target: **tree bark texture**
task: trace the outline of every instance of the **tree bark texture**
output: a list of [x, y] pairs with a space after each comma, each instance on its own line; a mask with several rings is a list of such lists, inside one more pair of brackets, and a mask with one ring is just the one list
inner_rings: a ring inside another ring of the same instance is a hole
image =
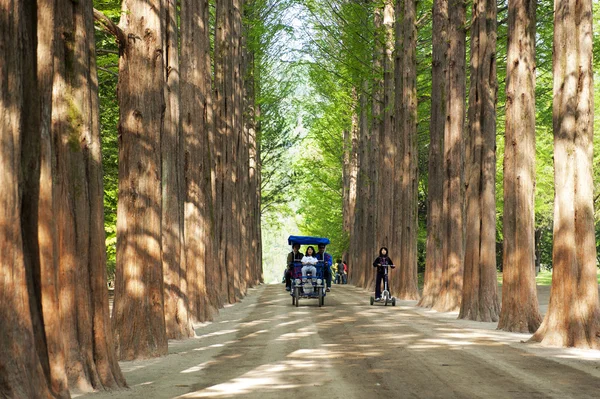
[[496, 1], [476, 0], [473, 4], [471, 31], [471, 72], [469, 102], [469, 128], [466, 149], [467, 178], [466, 185], [466, 234], [463, 294], [459, 318], [488, 322], [497, 321], [500, 309], [497, 294], [496, 257], [496, 213], [495, 190], [496, 162], [496, 99], [497, 89], [496, 66]]
[[165, 108], [164, 89], [164, 50], [161, 14], [162, 1], [158, 0], [124, 0], [122, 4], [122, 14], [120, 26], [127, 38], [119, 66], [118, 96], [120, 107], [119, 136], [119, 193], [117, 223], [117, 262], [113, 324], [115, 329], [117, 352], [120, 359], [127, 360], [165, 355], [167, 351], [167, 342], [164, 312], [164, 289], [162, 269], [161, 236], [162, 208], [160, 142]]
[[404, 300], [419, 300], [417, 277], [418, 193], [418, 156], [417, 133], [417, 98], [416, 75], [416, 42], [417, 38], [416, 21], [416, 0], [404, 0], [403, 27], [402, 98], [401, 116], [402, 120], [402, 136], [403, 142], [401, 155], [402, 159], [401, 200], [396, 209], [401, 210], [400, 227], [402, 231], [400, 235], [400, 264], [395, 279], [397, 283], [395, 288], [396, 296]]
[[[397, 155], [394, 133], [394, 121], [395, 117], [394, 106], [395, 95], [394, 72], [394, 5], [392, 0], [385, 0], [381, 12], [382, 18], [380, 31], [376, 35], [380, 49], [376, 52], [376, 56], [382, 56], [377, 65], [383, 66], [383, 91], [378, 96], [377, 101], [383, 100], [379, 107], [379, 113], [373, 114], [379, 124], [379, 154], [378, 158], [379, 166], [377, 185], [378, 199], [376, 203], [377, 223], [376, 237], [380, 246], [385, 246], [395, 251], [393, 239], [392, 227], [399, 228], [399, 225], [393, 225], [394, 216], [397, 206], [394, 206], [394, 160]], [[378, 77], [380, 72], [376, 71]]]
[[233, 138], [231, 110], [232, 75], [231, 54], [231, 22], [229, 17], [231, 0], [224, 0], [216, 3], [214, 80], [215, 88], [214, 108], [215, 126], [215, 159], [216, 189], [215, 204], [217, 223], [216, 221], [218, 248], [218, 267], [221, 271], [221, 286], [219, 291], [225, 301], [231, 303], [235, 302], [235, 295], [232, 284], [234, 275], [232, 254], [227, 251], [233, 244], [233, 238], [232, 234], [233, 224], [232, 218], [233, 206], [232, 202], [233, 190], [230, 177], [232, 172], [231, 153]]
[[168, 339], [181, 339], [195, 336], [189, 311], [189, 283], [187, 279], [187, 268], [184, 232], [184, 212], [185, 184], [183, 172], [183, 143], [184, 139], [181, 128], [180, 99], [179, 33], [177, 4], [176, 0], [166, 0], [163, 18], [165, 38], [165, 94], [166, 104], [163, 135], [161, 141], [162, 175], [162, 262], [164, 283], [165, 317], [166, 334]]
[[442, 264], [444, 260], [443, 247], [443, 192], [444, 170], [443, 160], [444, 148], [444, 132], [446, 115], [447, 95], [446, 79], [448, 67], [448, 0], [434, 0], [433, 7], [432, 50], [432, 85], [429, 158], [428, 163], [427, 227], [426, 260], [423, 291], [419, 306], [431, 308], [440, 292], [442, 275]]
[[52, 121], [52, 94], [54, 74], [54, 63], [56, 36], [56, 1], [52, 0], [37, 1], [37, 65], [38, 93], [41, 106], [39, 133], [40, 145], [39, 160], [40, 164], [39, 185], [37, 240], [39, 247], [39, 281], [35, 285], [36, 295], [39, 301], [44, 324], [43, 333], [37, 335], [45, 338], [47, 350], [47, 373], [52, 391], [60, 397], [68, 397], [68, 383], [66, 371], [65, 354], [58, 300], [58, 273], [59, 267], [57, 241], [57, 231], [54, 215], [56, 209], [54, 201], [54, 177], [56, 170], [53, 160]]
[[182, 6], [182, 127], [185, 140], [185, 178], [187, 194], [185, 204], [185, 235], [190, 291], [190, 308], [195, 320], [203, 321], [211, 319], [218, 303], [209, 298], [209, 288], [215, 285], [208, 270], [215, 267], [210, 265], [214, 258], [214, 241], [212, 237], [212, 203], [211, 168], [209, 138], [213, 130], [209, 43], [208, 38], [208, 3], [204, 1], [183, 0]]
[[[41, 314], [31, 278], [40, 271], [34, 270], [31, 258], [27, 261], [25, 241], [37, 246], [38, 231], [28, 231], [28, 221], [23, 219], [23, 212], [33, 205], [22, 203], [23, 196], [29, 195], [27, 184], [39, 183], [40, 170], [38, 160], [40, 141], [39, 127], [41, 115], [36, 64], [37, 28], [37, 8], [34, 2], [1, 0], [0, 7], [0, 137], [2, 144], [0, 148], [0, 210], [0, 273], [0, 338], [3, 343], [0, 347], [0, 395], [7, 398], [53, 398], [59, 395], [51, 389], [55, 381], [48, 373], [48, 352], [39, 346], [40, 341], [34, 333], [34, 328], [41, 325]], [[33, 148], [37, 148], [38, 153], [22, 155], [23, 151]], [[36, 208], [38, 196], [28, 199]], [[23, 160], [31, 163], [23, 165]]]
[[461, 0], [449, 1], [448, 10], [449, 23], [448, 28], [448, 56], [446, 117], [444, 135], [444, 162], [443, 169], [444, 173], [443, 194], [443, 235], [444, 259], [442, 263], [442, 274], [440, 291], [433, 305], [434, 310], [445, 312], [459, 310], [462, 295], [464, 250], [464, 152], [465, 86], [465, 43], [466, 39], [465, 28], [465, 2]]
[[[381, 193], [379, 183], [381, 165], [380, 160], [380, 139], [383, 126], [383, 109], [384, 81], [383, 70], [384, 44], [379, 36], [383, 28], [383, 8], [378, 5], [374, 10], [373, 18], [375, 37], [375, 42], [373, 56], [373, 74], [371, 104], [371, 110], [369, 147], [366, 158], [370, 165], [368, 177], [369, 187], [368, 199], [365, 204], [366, 217], [364, 222], [366, 230], [363, 236], [366, 244], [361, 263], [365, 268], [365, 287], [374, 287], [375, 275], [371, 266], [371, 258], [374, 258], [383, 244], [381, 240], [381, 234], [378, 216], [378, 206]], [[391, 206], [386, 214], [389, 218], [392, 211]]]
[[548, 310], [540, 327], [531, 339], [548, 346], [600, 348], [600, 311], [599, 307], [594, 226], [592, 162], [593, 144], [593, 108], [592, 31], [592, 1], [557, 0], [555, 4], [553, 65], [554, 83], [553, 109], [555, 189], [553, 245], [553, 274], [550, 301]]
[[108, 309], [102, 168], [99, 129], [98, 85], [95, 61], [93, 10], [92, 1], [75, 2], [58, 0], [56, 17], [58, 36], [55, 54], [52, 121], [53, 162], [56, 166], [54, 197], [54, 204], [61, 204], [54, 211], [57, 230], [59, 273], [58, 277], [61, 332], [65, 344], [67, 377], [70, 389], [85, 391], [126, 386], [117, 361]]
[[503, 261], [502, 305], [499, 320], [498, 329], [508, 331], [530, 333], [535, 332], [541, 323], [535, 279], [535, 211], [534, 207], [535, 179], [535, 43], [536, 0], [510, 0], [508, 6], [508, 47], [506, 91], [506, 119], [504, 165]]

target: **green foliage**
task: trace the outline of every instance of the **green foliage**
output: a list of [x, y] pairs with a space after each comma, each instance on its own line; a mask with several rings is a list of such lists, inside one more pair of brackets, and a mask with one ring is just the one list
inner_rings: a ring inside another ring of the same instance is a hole
[[[100, 122], [104, 180], [104, 206], [107, 259], [107, 265], [109, 280], [113, 278], [116, 265], [116, 225], [118, 190], [118, 133], [117, 129], [119, 116], [119, 109], [116, 94], [116, 88], [118, 80], [118, 47], [113, 37], [100, 29], [96, 29], [96, 38], [98, 77], [98, 84], [100, 112]], [[121, 12], [120, 0], [94, 0], [94, 7], [118, 24]]]

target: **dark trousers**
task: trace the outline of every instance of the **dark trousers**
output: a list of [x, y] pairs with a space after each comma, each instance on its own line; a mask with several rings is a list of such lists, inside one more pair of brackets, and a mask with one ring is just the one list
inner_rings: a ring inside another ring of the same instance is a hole
[[330, 266], [326, 265], [325, 264], [324, 271], [324, 275], [326, 282], [328, 288], [330, 288], [332, 283], [332, 279], [331, 270]]
[[[387, 279], [387, 275], [383, 273], [378, 273], [377, 272], [376, 277], [375, 297], [378, 298], [382, 297], [381, 296], [382, 288], [382, 283], [386, 281]], [[390, 292], [390, 297], [391, 295], [391, 291], [388, 286], [388, 292]]]
[[291, 269], [287, 268], [285, 272], [285, 281], [286, 287], [291, 287], [291, 278], [292, 274], [291, 273]]

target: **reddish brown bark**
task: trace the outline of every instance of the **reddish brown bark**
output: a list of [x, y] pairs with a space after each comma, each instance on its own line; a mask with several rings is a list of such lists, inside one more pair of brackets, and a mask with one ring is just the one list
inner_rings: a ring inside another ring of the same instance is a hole
[[555, 3], [553, 68], [554, 76], [553, 110], [555, 187], [553, 265], [553, 276], [549, 307], [541, 326], [531, 339], [544, 345], [591, 348], [600, 348], [600, 310], [599, 306], [594, 228], [592, 159], [593, 153], [593, 109], [592, 30], [592, 1], [561, 0]]
[[57, 4], [57, 29], [59, 33], [55, 56], [53, 111], [52, 116], [53, 156], [56, 167], [54, 198], [54, 204], [61, 204], [54, 212], [57, 230], [59, 273], [58, 277], [61, 326], [61, 333], [65, 343], [67, 376], [70, 388], [85, 391], [126, 386], [116, 359], [108, 310], [102, 169], [99, 130], [99, 116], [92, 1], [73, 2], [60, 0]]
[[122, 4], [123, 11], [120, 26], [127, 40], [123, 45], [123, 51], [120, 62], [118, 92], [120, 110], [119, 133], [120, 140], [119, 157], [119, 194], [117, 228], [117, 264], [113, 318], [118, 356], [122, 359], [129, 359], [160, 356], [167, 353], [167, 342], [164, 315], [164, 293], [162, 269], [161, 238], [162, 195], [161, 186], [160, 138], [162, 133], [164, 102], [164, 50], [161, 17], [162, 2], [158, 0], [125, 0]]
[[419, 299], [417, 280], [417, 245], [418, 223], [417, 217], [418, 201], [418, 157], [417, 134], [417, 100], [416, 77], [416, 2], [412, 0], [404, 0], [403, 26], [402, 99], [401, 117], [402, 121], [402, 136], [403, 142], [401, 155], [403, 162], [401, 170], [402, 176], [400, 190], [401, 194], [400, 209], [402, 213], [400, 220], [400, 261], [396, 279], [398, 283], [395, 289], [396, 294], [400, 299], [411, 300]]
[[[38, 299], [39, 285], [35, 288], [34, 277], [39, 277], [41, 272], [37, 264], [37, 246], [38, 242], [37, 215], [40, 169], [39, 163], [41, 111], [39, 93], [47, 98], [46, 88], [38, 86], [36, 63], [37, 29], [37, 11], [35, 3], [19, 1], [0, 1], [0, 140], [0, 182], [2, 186], [0, 193], [0, 275], [0, 339], [3, 343], [0, 347], [0, 395], [7, 398], [21, 398], [25, 397], [48, 398], [56, 397], [51, 387], [57, 380], [49, 375], [49, 365], [56, 359], [49, 359], [47, 349], [39, 345], [43, 342], [43, 329], [34, 336], [34, 328], [43, 327]], [[40, 76], [40, 82], [49, 82], [48, 77]], [[64, 394], [64, 380], [61, 389]]]
[[165, 83], [165, 91], [166, 105], [164, 123], [164, 129], [161, 146], [162, 162], [162, 239], [165, 310], [165, 320], [167, 339], [180, 339], [195, 336], [189, 311], [189, 305], [186, 254], [184, 235], [184, 211], [185, 185], [183, 173], [183, 141], [180, 116], [180, 81], [178, 19], [177, 5], [175, 0], [167, 0], [165, 7], [164, 23], [165, 29]]
[[497, 90], [496, 67], [496, 1], [476, 0], [474, 4], [471, 28], [471, 72], [469, 102], [469, 130], [466, 148], [467, 179], [466, 198], [466, 234], [463, 294], [459, 318], [489, 322], [498, 320], [499, 306], [497, 290], [495, 240], [496, 236], [496, 212], [495, 189], [496, 163], [496, 94]]
[[209, 262], [213, 257], [211, 230], [212, 221], [211, 217], [212, 211], [211, 172], [209, 138], [213, 126], [212, 115], [210, 67], [208, 32], [208, 2], [183, 0], [182, 5], [182, 126], [185, 143], [185, 177], [187, 194], [185, 204], [185, 232], [189, 279], [189, 283], [192, 288], [190, 307], [194, 318], [200, 321], [211, 319], [215, 310], [216, 301], [211, 302], [209, 295], [210, 284], [209, 269], [213, 268]]
[[441, 286], [443, 254], [443, 216], [442, 212], [443, 198], [443, 175], [444, 132], [447, 100], [446, 83], [448, 48], [448, 0], [435, 0], [433, 4], [433, 18], [432, 39], [433, 43], [432, 58], [432, 84], [430, 134], [427, 204], [428, 208], [426, 254], [426, 261], [423, 292], [418, 306], [432, 307], [440, 291]]
[[535, 279], [535, 228], [534, 224], [535, 162], [535, 34], [536, 0], [511, 0], [508, 5], [508, 49], [506, 91], [506, 130], [504, 161], [503, 262], [502, 305], [499, 318], [498, 329], [517, 332], [535, 332], [541, 323]]
[[443, 202], [443, 233], [444, 259], [442, 263], [442, 274], [440, 291], [435, 300], [433, 308], [439, 311], [458, 311], [461, 301], [463, 280], [464, 244], [464, 148], [465, 88], [465, 43], [466, 39], [465, 28], [465, 4], [464, 0], [460, 0], [449, 4], [448, 47], [448, 56], [446, 117], [444, 135], [444, 167]]

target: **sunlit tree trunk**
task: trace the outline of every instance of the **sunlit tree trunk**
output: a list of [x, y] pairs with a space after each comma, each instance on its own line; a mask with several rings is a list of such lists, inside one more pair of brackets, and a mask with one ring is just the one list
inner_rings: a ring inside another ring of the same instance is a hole
[[185, 236], [189, 278], [189, 285], [193, 287], [193, 293], [190, 297], [191, 310], [195, 319], [202, 321], [211, 319], [218, 303], [209, 297], [209, 293], [216, 295], [214, 288], [214, 267], [211, 263], [215, 257], [212, 234], [212, 205], [211, 170], [209, 139], [213, 128], [210, 60], [208, 36], [208, 2], [185, 0], [181, 2], [182, 10], [182, 126], [185, 143], [185, 179], [187, 193], [185, 203]]
[[427, 207], [427, 227], [426, 260], [423, 291], [419, 306], [432, 307], [440, 291], [442, 264], [444, 259], [443, 248], [443, 216], [442, 212], [444, 168], [443, 162], [444, 146], [444, 133], [447, 101], [446, 80], [448, 64], [448, 0], [435, 0], [433, 4], [432, 51], [432, 83], [429, 156]]
[[180, 124], [180, 76], [179, 53], [179, 30], [177, 4], [176, 0], [167, 0], [165, 4], [164, 26], [165, 40], [165, 94], [166, 104], [164, 122], [164, 130], [161, 142], [162, 168], [162, 238], [164, 290], [165, 304], [165, 322], [167, 338], [172, 339], [180, 339], [190, 337], [194, 335], [189, 309], [189, 303], [185, 241], [184, 236], [184, 210], [185, 186], [183, 171], [183, 161], [184, 155], [181, 151], [184, 139]]
[[459, 318], [489, 322], [498, 321], [499, 305], [497, 294], [496, 261], [495, 243], [496, 237], [496, 212], [495, 189], [496, 163], [496, 100], [497, 88], [496, 65], [496, 2], [488, 0], [474, 0], [471, 30], [471, 72], [469, 102], [469, 128], [466, 149], [466, 234], [463, 294]]
[[230, 254], [230, 248], [233, 244], [233, 222], [232, 218], [233, 208], [233, 190], [231, 178], [233, 165], [231, 161], [233, 141], [232, 110], [232, 81], [231, 46], [231, 20], [229, 16], [231, 9], [231, 0], [217, 1], [216, 8], [214, 77], [215, 91], [214, 105], [215, 129], [215, 156], [216, 188], [215, 205], [217, 221], [218, 251], [218, 267], [221, 271], [221, 287], [220, 292], [229, 303], [235, 302], [235, 294], [233, 285], [234, 275], [234, 263], [233, 250]]
[[464, 149], [465, 89], [465, 43], [466, 39], [465, 28], [465, 2], [461, 0], [448, 3], [449, 24], [448, 29], [448, 67], [446, 81], [446, 91], [447, 95], [445, 128], [444, 133], [444, 165], [442, 233], [444, 252], [440, 285], [440, 291], [434, 301], [433, 308], [439, 311], [454, 311], [459, 309], [462, 295], [464, 248]]
[[535, 44], [536, 0], [510, 0], [508, 6], [508, 51], [506, 85], [506, 131], [504, 161], [503, 263], [502, 302], [498, 328], [507, 331], [534, 333], [541, 323], [535, 280], [535, 232], [534, 219], [535, 215], [534, 202], [535, 174]]
[[418, 224], [417, 214], [418, 206], [418, 157], [417, 134], [417, 98], [416, 75], [416, 43], [417, 39], [416, 20], [416, 2], [412, 0], [404, 0], [404, 10], [402, 22], [403, 27], [402, 70], [402, 106], [401, 110], [402, 124], [402, 136], [403, 142], [401, 156], [402, 157], [401, 202], [396, 204], [396, 209], [402, 212], [400, 223], [401, 233], [399, 267], [397, 271], [398, 279], [396, 294], [400, 299], [411, 300], [419, 299], [417, 280], [417, 246]]
[[[370, 163], [370, 167], [368, 176], [369, 188], [368, 198], [365, 204], [366, 217], [364, 221], [366, 225], [363, 237], [366, 243], [365, 249], [362, 254], [361, 265], [365, 266], [366, 272], [365, 287], [374, 287], [375, 275], [370, 265], [378, 250], [382, 246], [380, 226], [380, 214], [378, 214], [378, 206], [381, 193], [379, 184], [380, 170], [380, 142], [383, 113], [383, 93], [384, 87], [383, 70], [384, 42], [381, 34], [383, 27], [383, 9], [377, 1], [377, 5], [374, 10], [373, 17], [375, 40], [373, 55], [373, 73], [371, 103], [371, 111], [369, 145], [366, 160]], [[386, 217], [391, 217], [392, 208], [388, 208]]]
[[554, 77], [553, 108], [555, 191], [553, 246], [553, 274], [550, 301], [544, 320], [532, 339], [545, 345], [590, 348], [600, 348], [600, 311], [599, 306], [594, 228], [592, 163], [593, 147], [593, 108], [592, 31], [592, 1], [557, 0], [555, 4], [553, 65]]
[[[48, 109], [43, 113], [40, 100], [49, 98], [48, 87], [51, 83], [51, 71], [36, 70], [37, 28], [37, 8], [35, 2], [1, 0], [0, 5], [0, 90], [0, 203], [0, 318], [0, 396], [7, 398], [43, 398], [68, 397], [66, 390], [66, 378], [50, 371], [61, 354], [60, 342], [49, 342], [47, 347], [43, 345], [43, 329], [34, 336], [34, 328], [43, 328], [40, 306], [48, 305], [47, 291], [38, 299], [33, 278], [39, 279], [55, 272], [53, 254], [42, 254], [41, 268], [37, 268], [37, 248], [53, 249], [52, 244], [41, 242], [38, 248], [38, 238], [44, 238], [45, 229], [37, 230], [37, 210], [39, 195], [41, 206], [48, 200], [47, 186], [40, 192], [40, 138], [46, 135], [42, 140], [46, 157], [48, 141]], [[51, 69], [50, 60], [39, 57], [40, 65]], [[48, 20], [39, 26], [42, 30], [54, 21], [51, 15]], [[52, 9], [51, 5], [42, 3], [40, 10]], [[44, 159], [43, 173], [47, 173], [47, 158]], [[41, 39], [40, 45], [52, 44]], [[50, 330], [50, 339], [55, 338], [54, 332]], [[55, 318], [49, 329], [55, 328]]]
[[123, 0], [122, 5], [122, 14], [120, 26], [126, 38], [119, 66], [118, 94], [120, 109], [119, 134], [120, 141], [119, 156], [119, 193], [117, 223], [117, 254], [113, 322], [117, 343], [117, 352], [120, 359], [132, 359], [165, 355], [167, 351], [167, 341], [164, 314], [164, 293], [161, 246], [161, 227], [162, 205], [160, 144], [165, 106], [164, 91], [164, 50], [161, 17], [163, 3], [158, 0]]
[[38, 217], [37, 221], [39, 253], [39, 284], [35, 284], [36, 296], [39, 301], [44, 327], [36, 336], [46, 342], [47, 350], [47, 371], [52, 391], [63, 397], [67, 397], [68, 387], [64, 346], [59, 309], [58, 288], [58, 274], [59, 268], [56, 225], [54, 217], [56, 208], [54, 201], [54, 177], [56, 170], [53, 157], [52, 122], [52, 93], [54, 74], [54, 64], [56, 37], [56, 2], [52, 0], [45, 0], [37, 2], [37, 61], [38, 93], [41, 107], [39, 131], [40, 135], [40, 147], [39, 160], [40, 164], [39, 185]]
[[117, 362], [108, 309], [108, 302], [104, 219], [102, 157], [100, 148], [99, 123], [98, 85], [95, 61], [95, 49], [92, 0], [76, 2], [57, 0], [57, 42], [55, 54], [52, 121], [53, 161], [56, 166], [55, 178], [54, 203], [59, 204], [54, 211], [57, 231], [59, 272], [58, 285], [62, 336], [65, 342], [67, 374], [70, 388], [83, 391], [124, 386], [124, 380]]
[[[400, 229], [400, 225], [393, 226], [394, 216], [397, 206], [394, 206], [394, 159], [397, 155], [394, 133], [394, 102], [395, 98], [394, 93], [395, 86], [394, 81], [394, 5], [392, 0], [385, 0], [381, 12], [381, 31], [376, 34], [378, 49], [375, 56], [382, 58], [375, 64], [382, 67], [383, 79], [383, 89], [380, 95], [378, 92], [377, 101], [382, 100], [381, 106], [378, 103], [379, 113], [373, 113], [375, 119], [379, 124], [379, 154], [378, 158], [379, 166], [377, 185], [378, 198], [376, 203], [377, 223], [376, 230], [377, 245], [386, 246], [396, 252], [400, 248], [394, 248], [392, 227]], [[378, 77], [380, 72], [376, 71]]]

